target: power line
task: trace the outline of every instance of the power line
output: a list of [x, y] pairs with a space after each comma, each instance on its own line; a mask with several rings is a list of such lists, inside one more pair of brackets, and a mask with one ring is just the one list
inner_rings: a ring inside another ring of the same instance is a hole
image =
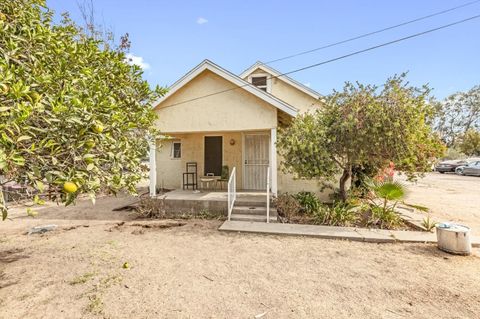
[[[287, 72], [283, 73], [273, 76], [268, 77], [268, 79], [272, 79], [277, 78], [302, 71], [308, 69], [316, 67], [333, 62], [373, 50], [393, 44], [427, 34], [457, 25], [472, 20], [480, 18], [480, 14], [473, 16], [444, 25], [431, 29], [400, 38], [364, 49], [356, 51], [334, 58], [310, 65]], [[186, 103], [201, 99], [231, 91], [248, 86], [253, 86], [252, 84], [247, 82], [246, 84], [232, 88], [227, 89], [219, 91], [205, 95], [171, 104], [164, 107], [169, 107]]]
[[476, 0], [454, 7], [440, 11], [424, 16], [408, 21], [371, 32], [336, 42], [316, 48], [289, 55], [284, 57], [268, 61], [262, 64], [269, 64], [293, 58], [299, 56], [322, 50], [342, 44], [346, 43], [373, 35], [390, 30], [410, 24], [443, 14], [480, 2], [480, 0]]

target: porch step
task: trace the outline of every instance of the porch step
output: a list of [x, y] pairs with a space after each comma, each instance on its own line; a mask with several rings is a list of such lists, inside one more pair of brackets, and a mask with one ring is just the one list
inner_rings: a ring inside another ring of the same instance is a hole
[[[239, 213], [233, 214], [232, 212], [231, 219], [233, 221], [239, 221], [258, 222], [266, 222], [266, 215], [262, 215], [242, 214], [237, 214]], [[270, 223], [274, 223], [278, 221], [276, 215], [274, 216], [270, 216]]]
[[[233, 211], [232, 209], [232, 214], [258, 215], [265, 216], [266, 216], [266, 207], [260, 206], [256, 206], [247, 205], [243, 206], [234, 206]], [[270, 207], [270, 215], [271, 217], [275, 217], [277, 216], [277, 212], [275, 208]]]
[[[235, 200], [235, 206], [241, 206], [258, 207], [266, 207], [266, 200], [260, 201], [256, 201], [240, 199], [237, 198], [236, 202]], [[272, 203], [271, 206], [272, 208]]]

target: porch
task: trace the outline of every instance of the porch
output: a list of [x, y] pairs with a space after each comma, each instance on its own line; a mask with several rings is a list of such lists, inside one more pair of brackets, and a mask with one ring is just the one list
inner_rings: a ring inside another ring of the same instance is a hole
[[276, 128], [267, 130], [202, 132], [176, 133], [165, 133], [167, 137], [151, 144], [150, 159], [150, 195], [155, 197], [157, 190], [162, 189], [202, 190], [211, 192], [218, 191], [227, 191], [227, 182], [233, 170], [236, 171], [235, 188], [251, 191], [266, 191], [267, 183], [267, 172], [270, 168], [270, 188], [273, 194], [277, 194], [277, 171]]
[[[163, 202], [162, 204], [165, 210], [172, 213], [200, 212], [203, 210], [225, 214], [226, 218], [229, 214], [228, 205], [228, 191], [190, 190], [186, 190], [176, 189], [154, 197]], [[244, 221], [252, 221], [265, 222], [268, 214], [271, 222], [276, 221], [277, 217], [276, 210], [271, 208], [272, 193], [267, 194], [266, 192], [240, 190], [235, 192], [235, 199], [230, 209], [231, 220]]]

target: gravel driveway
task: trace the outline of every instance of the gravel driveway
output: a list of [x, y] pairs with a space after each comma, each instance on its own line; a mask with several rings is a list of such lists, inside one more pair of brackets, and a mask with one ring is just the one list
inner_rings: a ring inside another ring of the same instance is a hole
[[[416, 182], [407, 182], [409, 192], [406, 201], [407, 203], [421, 205], [429, 207], [431, 211], [431, 217], [436, 221], [451, 221], [461, 223], [471, 227], [473, 235], [480, 235], [480, 177], [463, 176], [452, 174], [442, 174], [435, 172], [426, 174], [424, 178], [420, 179]], [[402, 176], [400, 180], [405, 180]]]

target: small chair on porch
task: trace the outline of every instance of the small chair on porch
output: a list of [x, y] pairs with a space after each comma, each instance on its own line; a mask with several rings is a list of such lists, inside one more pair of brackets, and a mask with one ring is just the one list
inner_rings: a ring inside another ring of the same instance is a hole
[[186, 165], [186, 172], [183, 173], [183, 189], [189, 189], [189, 187], [192, 187], [194, 191], [195, 190], [197, 189], [197, 163], [195, 162], [187, 162]]
[[223, 166], [222, 167], [222, 173], [220, 178], [215, 181], [215, 189], [218, 189], [218, 186], [220, 186], [220, 190], [224, 189], [223, 188], [223, 186], [224, 184], [226, 189], [229, 177], [229, 166], [225, 165]]
[[216, 185], [216, 178], [214, 175], [214, 173], [207, 173], [206, 176], [201, 177], [200, 179], [201, 185], [201, 189], [211, 189], [212, 184], [215, 185]]

